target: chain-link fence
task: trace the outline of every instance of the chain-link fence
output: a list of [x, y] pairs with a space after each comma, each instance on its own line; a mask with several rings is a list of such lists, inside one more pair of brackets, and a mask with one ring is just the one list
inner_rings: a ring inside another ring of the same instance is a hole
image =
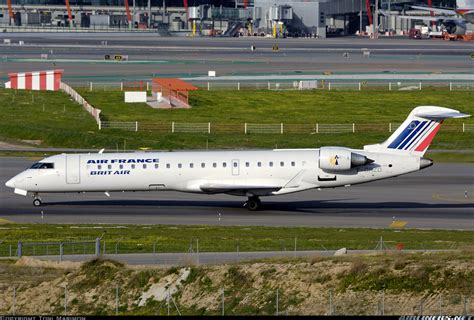
[[153, 254], [161, 253], [226, 252], [230, 253], [236, 252], [285, 252], [324, 251], [328, 254], [341, 248], [363, 251], [391, 251], [395, 252], [405, 250], [435, 251], [454, 250], [458, 249], [455, 243], [434, 246], [432, 242], [416, 241], [411, 240], [402, 243], [381, 239], [368, 239], [356, 244], [342, 241], [336, 242], [330, 239], [316, 241], [309, 239], [295, 237], [277, 238], [230, 238], [211, 237], [207, 238], [193, 238], [177, 240], [171, 245], [158, 240], [154, 241], [111, 240], [102, 239], [86, 240], [72, 240], [53, 242], [4, 241], [0, 243], [0, 257], [42, 256], [65, 255], [83, 255], [130, 254], [134, 253]]
[[[338, 288], [322, 288], [316, 291], [310, 290], [303, 294], [281, 287], [249, 290], [247, 287], [236, 293], [235, 288], [217, 287], [201, 294], [201, 296], [213, 296], [207, 299], [207, 308], [199, 310], [199, 314], [216, 315], [327, 315], [331, 316], [346, 315], [387, 316], [391, 315], [426, 316], [471, 316], [474, 308], [473, 304], [474, 300], [472, 292], [413, 293], [395, 292], [388, 290], [372, 290], [362, 291], [342, 290]], [[191, 309], [183, 297], [188, 297], [186, 285], [172, 282], [158, 293], [149, 295], [143, 294], [138, 298], [130, 296], [128, 287], [112, 283], [106, 293], [100, 293], [100, 301], [107, 301], [109, 305], [100, 313], [109, 315], [132, 314], [140, 314], [140, 306], [146, 314], [151, 311], [156, 315], [197, 315], [197, 310]], [[41, 286], [29, 289], [36, 294], [42, 294], [54, 300], [53, 313], [65, 315], [74, 315], [83, 303], [92, 303], [82, 296], [77, 294], [77, 286], [64, 283], [55, 288], [47, 287], [41, 293]], [[9, 315], [18, 315], [25, 314], [25, 289], [18, 286], [6, 286], [0, 284], [4, 297], [1, 311]], [[180, 271], [189, 275], [189, 268]], [[144, 293], [150, 289], [144, 288]], [[26, 308], [30, 313], [31, 308]]]

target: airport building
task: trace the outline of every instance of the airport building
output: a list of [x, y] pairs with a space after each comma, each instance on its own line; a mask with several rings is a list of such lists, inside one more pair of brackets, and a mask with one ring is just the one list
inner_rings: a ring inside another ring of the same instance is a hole
[[192, 0], [99, 0], [0, 0], [0, 24], [4, 29], [8, 27], [98, 29], [126, 29], [159, 32], [163, 34], [211, 36], [215, 35], [236, 36], [243, 35], [283, 37], [291, 36], [320, 37], [337, 36], [372, 33], [374, 13], [378, 12], [379, 26], [378, 30], [383, 34], [406, 34], [415, 24], [414, 20], [401, 19], [398, 15], [408, 9], [413, 4], [425, 4], [424, 1], [390, 0], [379, 0], [376, 6], [374, 0]]

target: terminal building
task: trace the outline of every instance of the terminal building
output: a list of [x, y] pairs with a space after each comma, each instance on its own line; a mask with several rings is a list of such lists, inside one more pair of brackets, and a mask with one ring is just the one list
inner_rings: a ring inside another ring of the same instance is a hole
[[[158, 32], [164, 35], [239, 36], [267, 36], [276, 37], [299, 36], [324, 38], [330, 36], [339, 36], [371, 33], [373, 29], [374, 12], [378, 12], [378, 29], [381, 33], [392, 34], [401, 34], [414, 27], [414, 21], [397, 17], [400, 13], [410, 9], [410, 5], [417, 4], [426, 5], [425, 1], [391, 0], [379, 0], [376, 6], [374, 0], [194, 0], [20, 0], [0, 0], [0, 25], [5, 32], [9, 28], [35, 28], [116, 29], [141, 30], [151, 32]], [[444, 0], [443, 5], [456, 5], [454, 0]], [[433, 0], [433, 5], [440, 4]]]

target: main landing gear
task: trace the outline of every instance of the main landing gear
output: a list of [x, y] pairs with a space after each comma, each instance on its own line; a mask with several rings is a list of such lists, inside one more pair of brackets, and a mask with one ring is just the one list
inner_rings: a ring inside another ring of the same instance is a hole
[[249, 211], [256, 211], [260, 209], [261, 209], [261, 203], [260, 199], [256, 196], [250, 196], [245, 204]]
[[40, 207], [42, 205], [42, 201], [41, 200], [37, 194], [34, 194], [33, 198], [34, 196], [33, 205], [36, 207]]

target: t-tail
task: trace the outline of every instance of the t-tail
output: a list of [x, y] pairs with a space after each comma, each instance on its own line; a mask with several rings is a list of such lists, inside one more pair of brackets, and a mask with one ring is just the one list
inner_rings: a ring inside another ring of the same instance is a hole
[[473, 10], [474, 8], [474, 0], [457, 0], [456, 3], [456, 5], [457, 9], [464, 10]]
[[432, 106], [419, 106], [412, 110], [407, 118], [395, 132], [384, 142], [380, 144], [368, 145], [364, 146], [364, 150], [407, 155], [422, 157], [425, 153], [439, 130], [444, 119], [469, 117], [470, 115], [462, 113], [457, 110], [442, 107]]

